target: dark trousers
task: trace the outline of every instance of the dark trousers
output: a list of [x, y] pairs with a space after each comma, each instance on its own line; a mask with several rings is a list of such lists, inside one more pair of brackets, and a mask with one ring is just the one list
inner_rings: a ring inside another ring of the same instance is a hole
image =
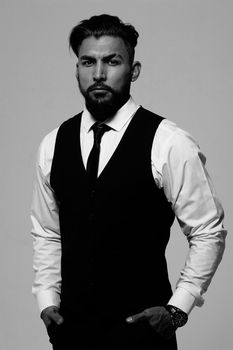
[[121, 350], [125, 349], [130, 350], [177, 350], [176, 336], [169, 340], [169, 341], [162, 339], [150, 325], [147, 320], [140, 321], [134, 324], [129, 324], [124, 321], [109, 325], [107, 319], [104, 325], [96, 320], [81, 321], [77, 319], [64, 317], [64, 322], [60, 327], [54, 324], [49, 327], [48, 332], [50, 340], [54, 350], [87, 350], [91, 349], [100, 350]]

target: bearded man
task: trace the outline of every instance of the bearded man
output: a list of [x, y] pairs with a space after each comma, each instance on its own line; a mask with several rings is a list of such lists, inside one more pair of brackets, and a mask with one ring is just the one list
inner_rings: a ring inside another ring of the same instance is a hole
[[[81, 21], [70, 33], [70, 45], [77, 57], [77, 78], [80, 91], [85, 101], [83, 111], [63, 123], [44, 138], [39, 148], [36, 177], [32, 207], [35, 282], [32, 289], [37, 298], [41, 314], [54, 350], [71, 349], [140, 349], [177, 350], [176, 329], [185, 325], [193, 307], [202, 305], [203, 297], [223, 255], [226, 232], [223, 226], [223, 209], [215, 194], [213, 186], [205, 167], [205, 159], [194, 139], [174, 123], [138, 105], [130, 95], [131, 83], [138, 79], [142, 65], [134, 59], [138, 33], [132, 25], [123, 23], [117, 16], [102, 15]], [[169, 280], [165, 255], [171, 229], [175, 216], [189, 242], [189, 250], [185, 263], [173, 294]]]

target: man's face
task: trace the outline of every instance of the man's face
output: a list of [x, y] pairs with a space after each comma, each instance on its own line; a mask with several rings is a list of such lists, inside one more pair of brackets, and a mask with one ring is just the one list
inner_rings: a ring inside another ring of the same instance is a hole
[[93, 36], [84, 39], [79, 49], [77, 69], [77, 77], [80, 90], [84, 97], [86, 102], [86, 106], [92, 115], [98, 120], [103, 120], [114, 115], [119, 108], [126, 102], [129, 96], [132, 74], [132, 67], [130, 64], [129, 55], [127, 49], [123, 40], [119, 37], [103, 36], [98, 39]]

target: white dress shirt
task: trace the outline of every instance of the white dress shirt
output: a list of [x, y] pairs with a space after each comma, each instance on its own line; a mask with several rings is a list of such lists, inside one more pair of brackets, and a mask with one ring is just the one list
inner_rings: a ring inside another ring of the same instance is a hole
[[[205, 157], [201, 152], [197, 143], [190, 134], [180, 128], [174, 123], [165, 118], [160, 124], [154, 137], [151, 155], [151, 165], [156, 187], [163, 188], [166, 198], [171, 204], [181, 228], [189, 243], [189, 248], [184, 267], [181, 272], [173, 295], [169, 303], [180, 308], [188, 314], [195, 305], [200, 306], [204, 303], [203, 296], [209, 285], [224, 252], [226, 232], [223, 226], [223, 220], [224, 214], [223, 209], [216, 195], [210, 178], [205, 167]], [[36, 166], [36, 176], [33, 194], [31, 217], [33, 226], [32, 231], [34, 251], [33, 267], [35, 272], [35, 278], [32, 291], [37, 298], [40, 311], [49, 306], [54, 305], [59, 306], [60, 300], [61, 274], [60, 264], [61, 260], [61, 247], [59, 221], [59, 212], [53, 190], [50, 184], [50, 174], [58, 128], [48, 134], [42, 141], [39, 148]], [[99, 175], [107, 164], [139, 106], [130, 98], [126, 104], [119, 110], [113, 119], [104, 121], [112, 128], [102, 136], [99, 163]], [[81, 121], [80, 137], [82, 157], [86, 167], [88, 156], [93, 144], [93, 131], [89, 129], [95, 121], [85, 107]]]

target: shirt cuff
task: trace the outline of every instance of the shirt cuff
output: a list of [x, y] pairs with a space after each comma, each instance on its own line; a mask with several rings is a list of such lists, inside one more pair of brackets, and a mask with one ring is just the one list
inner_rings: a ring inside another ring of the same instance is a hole
[[60, 306], [60, 296], [58, 293], [51, 290], [43, 290], [36, 295], [37, 300], [40, 313], [41, 312], [46, 308], [54, 305], [58, 307]]
[[189, 292], [185, 289], [180, 287], [178, 287], [175, 291], [173, 295], [169, 301], [168, 304], [172, 305], [177, 307], [188, 314], [190, 313], [193, 308], [196, 304], [196, 298]]

